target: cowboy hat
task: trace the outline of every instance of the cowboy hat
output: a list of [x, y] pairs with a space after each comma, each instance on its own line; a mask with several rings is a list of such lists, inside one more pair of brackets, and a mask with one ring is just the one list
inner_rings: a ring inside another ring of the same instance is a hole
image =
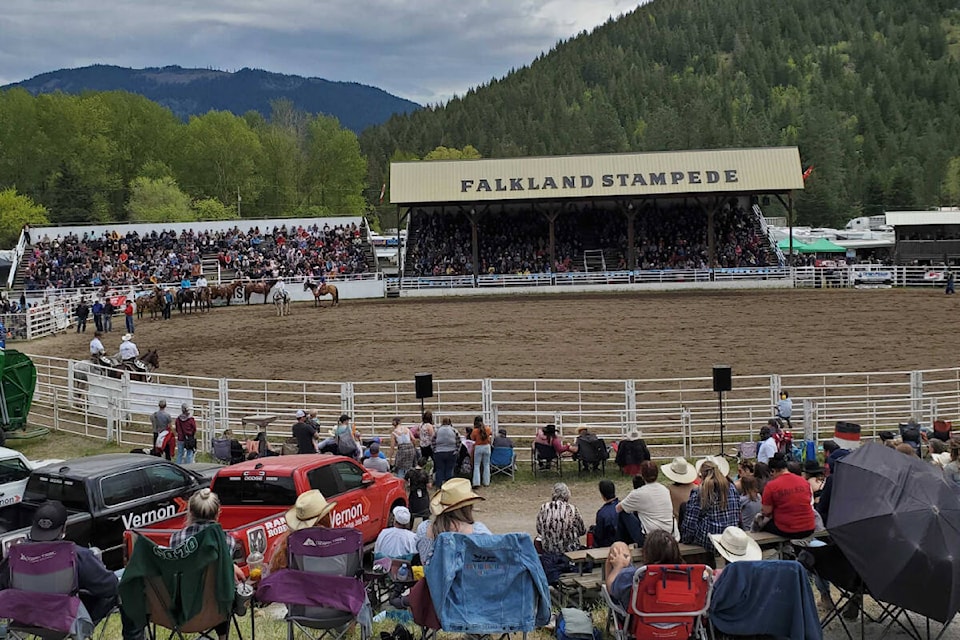
[[676, 456], [670, 464], [661, 467], [663, 474], [669, 479], [678, 484], [690, 484], [695, 480], [698, 474], [698, 470], [693, 465], [689, 464], [685, 458]]
[[725, 457], [709, 455], [697, 461], [695, 467], [698, 475], [704, 462], [711, 462], [716, 467], [717, 467], [723, 476], [728, 476], [730, 471], [729, 464]]
[[484, 498], [473, 492], [470, 481], [464, 478], [453, 478], [446, 481], [430, 501], [430, 511], [434, 516], [461, 508], [484, 500]]
[[128, 333], [127, 333], [122, 336], [121, 340], [125, 342], [128, 341], [132, 340], [132, 334]]
[[762, 552], [758, 543], [744, 531], [738, 527], [729, 526], [720, 534], [708, 534], [715, 549], [727, 562], [748, 561], [757, 561], [762, 559]]
[[288, 528], [290, 532], [312, 527], [335, 508], [337, 502], [327, 502], [320, 491], [315, 489], [304, 492], [297, 497], [295, 505], [286, 512], [285, 517]]
[[824, 473], [824, 470], [817, 460], [813, 459], [809, 459], [804, 462], [803, 472], [812, 475], [820, 475]]
[[639, 431], [637, 430], [633, 430], [628, 433], [627, 438], [629, 440], [634, 441], [639, 440], [641, 439], [641, 435]]

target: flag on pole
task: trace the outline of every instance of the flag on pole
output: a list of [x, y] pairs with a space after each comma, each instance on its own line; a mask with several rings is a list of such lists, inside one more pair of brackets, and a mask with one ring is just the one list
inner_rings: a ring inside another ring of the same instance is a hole
[[379, 203], [382, 205], [385, 197], [385, 193], [386, 185], [384, 182], [382, 185], [379, 198]]
[[814, 165], [810, 165], [803, 173], [802, 176], [803, 181], [805, 182], [807, 180], [814, 170]]

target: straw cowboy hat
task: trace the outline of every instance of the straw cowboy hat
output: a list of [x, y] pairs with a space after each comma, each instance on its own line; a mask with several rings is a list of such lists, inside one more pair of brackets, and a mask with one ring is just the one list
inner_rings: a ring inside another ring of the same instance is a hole
[[128, 341], [132, 340], [132, 334], [128, 333], [127, 333], [122, 336], [121, 340], [125, 342]]
[[285, 517], [288, 528], [291, 532], [312, 527], [335, 508], [337, 502], [328, 502], [319, 490], [314, 489], [303, 493], [298, 496], [294, 506], [286, 512]]
[[758, 543], [739, 527], [729, 526], [720, 534], [708, 534], [715, 549], [727, 562], [748, 561], [757, 561], [762, 559], [762, 552]]
[[688, 463], [686, 459], [682, 457], [676, 457], [670, 464], [661, 467], [663, 474], [669, 479], [678, 484], [691, 484], [697, 477], [698, 473], [698, 469]]
[[709, 455], [697, 461], [695, 466], [698, 476], [702, 466], [706, 462], [710, 462], [719, 469], [723, 476], [728, 476], [730, 471], [730, 466], [725, 457]]
[[464, 478], [452, 478], [444, 483], [440, 489], [432, 498], [430, 504], [431, 513], [435, 516], [483, 501], [484, 498], [473, 492], [470, 481]]

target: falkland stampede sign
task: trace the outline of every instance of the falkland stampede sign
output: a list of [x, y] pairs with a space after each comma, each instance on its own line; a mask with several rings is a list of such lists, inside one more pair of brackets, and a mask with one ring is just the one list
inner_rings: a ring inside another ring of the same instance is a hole
[[750, 193], [773, 193], [804, 188], [799, 153], [796, 147], [779, 148], [710, 150], [701, 151], [456, 161], [407, 162], [391, 164], [391, 203], [401, 205], [508, 200], [591, 197], [634, 197], [723, 192]]

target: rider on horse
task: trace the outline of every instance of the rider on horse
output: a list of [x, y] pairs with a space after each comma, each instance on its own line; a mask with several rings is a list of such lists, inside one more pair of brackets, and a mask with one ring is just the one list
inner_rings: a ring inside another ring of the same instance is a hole
[[102, 335], [101, 331], [95, 331], [94, 336], [90, 343], [90, 350], [92, 362], [97, 365], [101, 365], [102, 363], [101, 359], [106, 357], [105, 349], [100, 339]]
[[122, 337], [122, 341], [119, 350], [119, 357], [124, 365], [134, 365], [140, 354], [131, 334], [127, 333]]

